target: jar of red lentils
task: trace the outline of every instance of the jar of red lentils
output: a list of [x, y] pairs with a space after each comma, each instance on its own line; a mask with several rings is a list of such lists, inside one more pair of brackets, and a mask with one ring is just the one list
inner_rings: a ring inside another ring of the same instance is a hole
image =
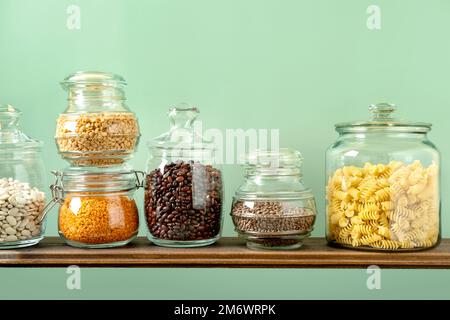
[[135, 191], [142, 186], [143, 173], [132, 170], [125, 166], [93, 171], [88, 168], [76, 168], [72, 167], [62, 172], [54, 172], [57, 182], [51, 186], [53, 194], [53, 202], [59, 204], [59, 234], [69, 246], [88, 248], [106, 248], [123, 246], [129, 243], [137, 236], [139, 224], [138, 208], [134, 199]]

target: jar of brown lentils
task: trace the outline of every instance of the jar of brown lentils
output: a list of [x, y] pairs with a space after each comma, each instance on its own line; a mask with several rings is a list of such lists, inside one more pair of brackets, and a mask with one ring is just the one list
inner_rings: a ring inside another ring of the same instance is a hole
[[128, 244], [137, 236], [139, 223], [138, 209], [134, 197], [135, 191], [142, 186], [144, 173], [131, 170], [127, 167], [120, 166], [116, 168], [105, 170], [81, 168], [70, 168], [62, 172], [54, 172], [57, 179], [51, 187], [53, 194], [53, 204], [59, 204], [59, 233], [68, 245], [84, 248], [105, 248], [122, 246]]
[[303, 239], [309, 236], [313, 228], [316, 215], [316, 206], [314, 197], [310, 189], [305, 186], [302, 179], [301, 168], [303, 159], [300, 152], [290, 149], [282, 149], [278, 150], [257, 150], [247, 155], [244, 160], [245, 172], [245, 180], [234, 196], [231, 212], [232, 219], [239, 236], [245, 239], [248, 247], [252, 249], [295, 249], [301, 247]]

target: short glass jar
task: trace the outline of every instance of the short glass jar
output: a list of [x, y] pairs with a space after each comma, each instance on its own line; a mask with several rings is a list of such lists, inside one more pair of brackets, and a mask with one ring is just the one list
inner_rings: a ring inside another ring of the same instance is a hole
[[18, 123], [21, 112], [17, 109], [10, 105], [0, 105], [0, 249], [7, 249], [31, 246], [42, 241], [46, 223], [40, 217], [45, 205], [45, 195], [44, 191], [45, 179], [45, 173], [43, 161], [41, 157], [42, 147], [42, 142], [29, 137], [20, 130]]
[[57, 146], [62, 157], [74, 166], [104, 166], [119, 165], [130, 159], [136, 148], [140, 136], [138, 122], [135, 114], [131, 112], [125, 102], [125, 96], [124, 87], [126, 83], [122, 77], [114, 74], [99, 72], [78, 72], [67, 77], [62, 83], [63, 88], [68, 91], [68, 106], [65, 112], [60, 115], [57, 121], [56, 135], [55, 137]]
[[196, 247], [209, 245], [213, 243], [220, 237], [222, 222], [222, 206], [223, 196], [222, 173], [216, 162], [214, 145], [196, 133], [193, 126], [194, 121], [198, 113], [198, 109], [182, 105], [169, 111], [169, 116], [172, 123], [169, 131], [149, 142], [150, 156], [147, 167], [147, 172], [145, 198], [145, 211], [148, 229], [148, 237], [155, 245], [170, 247]]
[[93, 170], [73, 167], [61, 172], [54, 172], [57, 179], [52, 187], [53, 195], [53, 202], [59, 204], [59, 234], [69, 246], [85, 248], [106, 248], [123, 246], [129, 243], [137, 236], [139, 224], [138, 208], [134, 199], [134, 192], [142, 186], [144, 173], [131, 170], [127, 167], [121, 167], [105, 170]]
[[336, 129], [339, 134], [338, 140], [327, 150], [326, 161], [328, 182], [327, 187], [327, 239], [329, 244], [348, 248], [396, 251], [427, 249], [438, 244], [440, 237], [440, 154], [427, 135], [431, 128], [431, 124], [400, 121], [392, 117], [396, 108], [393, 104], [382, 103], [370, 106], [373, 117], [370, 121], [337, 124]]
[[235, 229], [242, 238], [246, 239], [247, 247], [254, 249], [295, 249], [301, 247], [303, 239], [309, 236], [313, 229], [316, 215], [316, 206], [314, 197], [310, 189], [306, 188], [302, 180], [301, 167], [303, 159], [299, 151], [288, 149], [281, 149], [277, 151], [256, 151], [247, 155], [244, 162], [245, 170], [245, 181], [234, 196], [231, 214]]

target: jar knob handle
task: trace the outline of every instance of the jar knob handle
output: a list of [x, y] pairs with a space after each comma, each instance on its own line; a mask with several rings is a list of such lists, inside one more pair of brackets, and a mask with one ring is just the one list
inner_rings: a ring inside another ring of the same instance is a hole
[[172, 123], [175, 128], [190, 128], [195, 120], [199, 112], [198, 108], [191, 106], [186, 103], [181, 103], [174, 107], [170, 108], [169, 113], [169, 117]]
[[373, 104], [369, 106], [369, 111], [372, 111], [374, 120], [383, 120], [390, 119], [392, 118], [392, 114], [394, 113], [396, 109], [396, 105], [389, 103], [376, 103], [378, 104]]

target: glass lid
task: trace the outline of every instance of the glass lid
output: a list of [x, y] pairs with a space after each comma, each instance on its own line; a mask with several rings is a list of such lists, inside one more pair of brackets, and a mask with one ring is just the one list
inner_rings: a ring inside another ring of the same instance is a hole
[[20, 110], [10, 105], [0, 105], [0, 149], [20, 149], [39, 148], [42, 146], [42, 142], [29, 137], [24, 133], [21, 130], [19, 126], [19, 120], [22, 113]]
[[397, 108], [394, 104], [386, 103], [377, 103], [369, 106], [369, 110], [372, 114], [372, 119], [365, 121], [349, 122], [336, 124], [336, 130], [341, 133], [350, 132], [382, 131], [404, 132], [417, 133], [425, 133], [431, 130], [431, 123], [401, 121], [393, 116]]
[[202, 126], [200, 121], [195, 121], [200, 111], [196, 108], [185, 103], [183, 103], [169, 109], [168, 115], [170, 120], [170, 127], [169, 131], [149, 141], [149, 147], [154, 150], [189, 150], [193, 151], [198, 150], [213, 151], [215, 148], [211, 140], [205, 139], [202, 135]]
[[71, 86], [75, 85], [86, 86], [90, 85], [95, 86], [126, 86], [126, 81], [122, 76], [111, 73], [95, 71], [80, 71], [70, 75], [63, 80], [61, 84], [65, 89]]
[[285, 148], [282, 148], [277, 150], [256, 150], [248, 154], [244, 154], [242, 161], [244, 165], [270, 168], [298, 168], [302, 165], [303, 161], [302, 155], [299, 151]]
[[289, 200], [298, 200], [313, 199], [314, 196], [309, 188], [305, 187], [301, 179], [301, 166], [303, 162], [302, 154], [297, 150], [285, 148], [275, 150], [255, 150], [247, 154], [242, 157], [246, 178], [244, 183], [236, 193], [234, 197], [243, 200], [266, 200], [270, 201]]

